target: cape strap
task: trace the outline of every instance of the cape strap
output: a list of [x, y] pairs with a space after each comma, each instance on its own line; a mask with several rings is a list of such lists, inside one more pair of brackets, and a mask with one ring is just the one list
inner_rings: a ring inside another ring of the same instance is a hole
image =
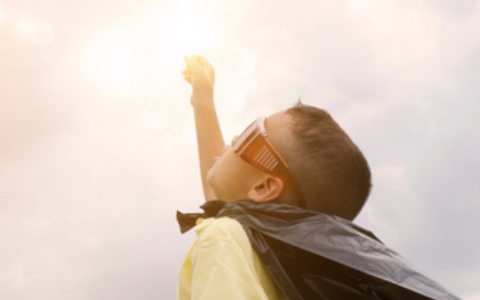
[[220, 211], [226, 204], [226, 202], [219, 200], [211, 200], [213, 201], [208, 201], [199, 207], [204, 210], [204, 213], [183, 213], [177, 210], [177, 221], [180, 227], [180, 230], [182, 234], [188, 231], [194, 227], [196, 223], [199, 218], [209, 218], [217, 216]]

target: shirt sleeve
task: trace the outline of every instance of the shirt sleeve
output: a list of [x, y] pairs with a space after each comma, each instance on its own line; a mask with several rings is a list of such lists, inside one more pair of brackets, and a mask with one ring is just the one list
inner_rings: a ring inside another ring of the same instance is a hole
[[217, 299], [244, 300], [269, 299], [262, 287], [249, 255], [248, 251], [242, 243], [238, 243], [235, 238], [228, 234], [218, 233], [219, 230], [214, 230], [215, 234], [210, 234], [198, 240], [195, 248], [191, 255], [192, 279], [191, 300], [212, 300]]

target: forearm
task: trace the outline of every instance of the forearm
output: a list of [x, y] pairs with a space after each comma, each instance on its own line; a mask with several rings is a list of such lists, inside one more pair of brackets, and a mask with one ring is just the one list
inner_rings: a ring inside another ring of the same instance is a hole
[[194, 111], [195, 122], [198, 150], [201, 177], [205, 200], [211, 200], [215, 199], [215, 195], [208, 184], [207, 179], [208, 172], [212, 166], [214, 161], [213, 158], [221, 155], [224, 146], [224, 142], [213, 99], [213, 95], [197, 95], [193, 92], [191, 101]]

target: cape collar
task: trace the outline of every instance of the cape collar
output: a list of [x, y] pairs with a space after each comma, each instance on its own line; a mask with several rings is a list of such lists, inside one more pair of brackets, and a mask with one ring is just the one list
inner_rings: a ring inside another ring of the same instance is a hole
[[207, 218], [216, 217], [219, 212], [226, 204], [226, 202], [219, 200], [214, 200], [212, 201], [208, 201], [199, 207], [204, 210], [204, 213], [183, 213], [177, 210], [177, 221], [180, 227], [180, 230], [182, 234], [188, 231], [196, 225], [197, 219], [202, 218]]
[[201, 213], [183, 213], [177, 210], [177, 221], [180, 227], [181, 234], [188, 231], [196, 225], [196, 221], [200, 218], [214, 218], [228, 215], [229, 212], [234, 211], [241, 211], [246, 214], [252, 214], [261, 215], [264, 217], [274, 217], [278, 219], [298, 219], [313, 216], [319, 214], [319, 212], [312, 211], [296, 206], [286, 204], [272, 203], [274, 202], [259, 203], [249, 200], [240, 200], [230, 203], [220, 200], [206, 201], [200, 208], [205, 212]]

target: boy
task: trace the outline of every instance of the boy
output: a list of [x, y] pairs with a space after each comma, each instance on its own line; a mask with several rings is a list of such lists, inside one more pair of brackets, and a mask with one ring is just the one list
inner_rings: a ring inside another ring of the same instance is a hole
[[[247, 199], [256, 203], [276, 203], [302, 207], [309, 210], [318, 211], [350, 220], [354, 219], [364, 205], [371, 187], [371, 176], [367, 162], [361, 152], [327, 112], [314, 107], [307, 106], [300, 103], [289, 109], [255, 121], [239, 136], [235, 137], [230, 145], [226, 146], [222, 136], [213, 100], [214, 70], [205, 58], [197, 55], [186, 59], [187, 66], [182, 74], [192, 87], [191, 103], [194, 109], [201, 173], [204, 195], [207, 201], [219, 199], [229, 203]], [[283, 290], [276, 285], [253, 249], [243, 228], [236, 220], [228, 218], [199, 219], [195, 228], [198, 238], [190, 250], [180, 272], [177, 299], [286, 299]]]

